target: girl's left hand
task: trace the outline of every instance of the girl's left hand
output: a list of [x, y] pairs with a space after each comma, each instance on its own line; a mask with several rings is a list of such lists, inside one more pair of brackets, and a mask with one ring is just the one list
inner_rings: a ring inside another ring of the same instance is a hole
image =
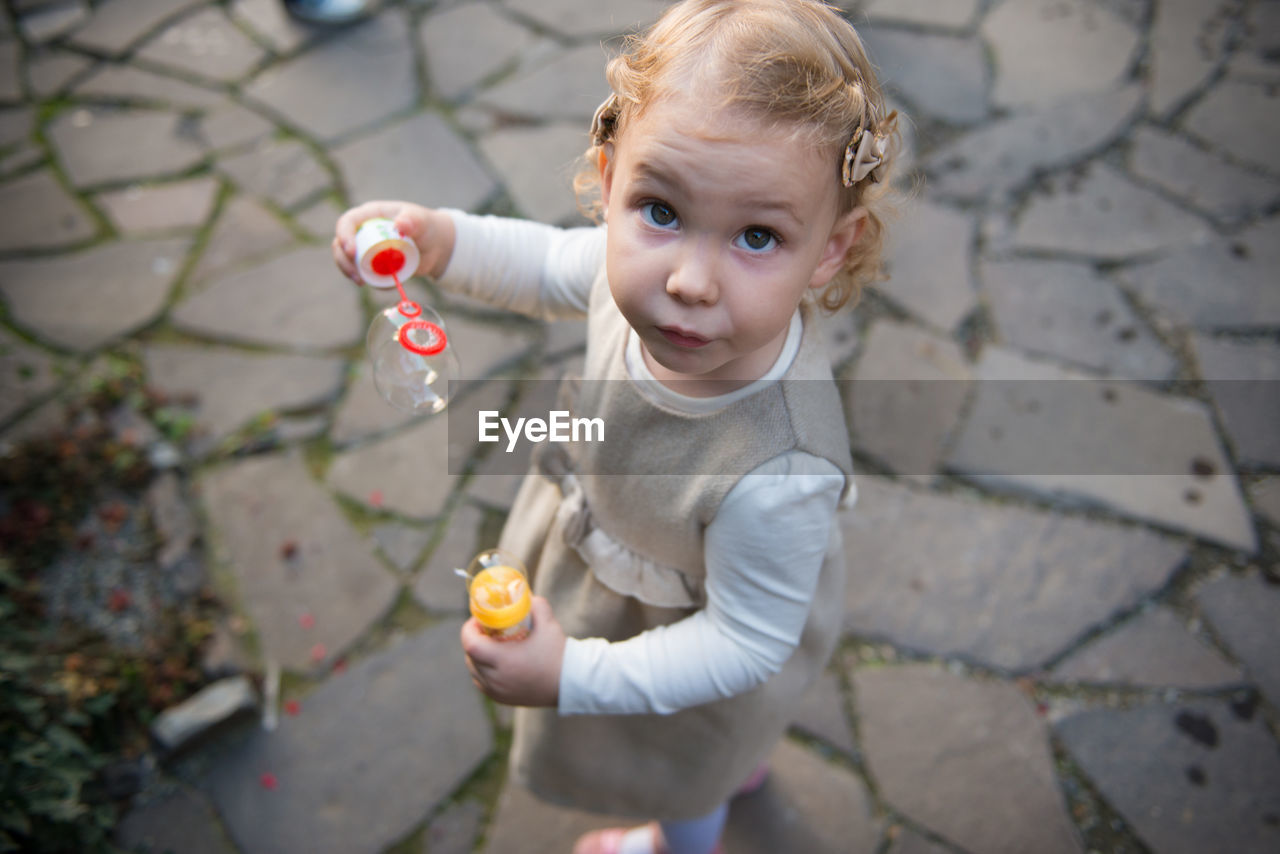
[[463, 624], [460, 637], [468, 669], [477, 688], [499, 703], [518, 706], [556, 706], [558, 702], [558, 689], [566, 636], [545, 598], [536, 596], [532, 600], [532, 631], [521, 641], [499, 641], [485, 634], [474, 617]]

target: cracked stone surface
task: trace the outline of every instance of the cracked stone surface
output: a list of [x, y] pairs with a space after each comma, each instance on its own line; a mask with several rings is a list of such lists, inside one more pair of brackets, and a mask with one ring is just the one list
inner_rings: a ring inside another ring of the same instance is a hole
[[889, 298], [944, 332], [952, 330], [976, 303], [975, 285], [972, 280], [970, 260], [976, 225], [970, 215], [950, 207], [919, 200], [905, 209], [889, 241], [888, 265], [890, 281], [876, 286]]
[[1179, 703], [1171, 708], [1160, 704], [1144, 704], [1131, 709], [1095, 709], [1068, 718], [1057, 725], [1058, 734], [1086, 774], [1153, 850], [1184, 854], [1216, 848], [1261, 853], [1274, 847], [1277, 831], [1272, 820], [1280, 803], [1280, 763], [1271, 737], [1255, 711], [1232, 704], [1204, 700]]
[[982, 26], [982, 32], [994, 53], [995, 75], [992, 96], [993, 103], [1007, 107], [1027, 106], [1082, 92], [1113, 88], [1132, 62], [1139, 43], [1139, 34], [1125, 21], [1105, 5], [1084, 0], [1026, 0], [1022, 2], [1002, 4], [987, 16]]
[[870, 768], [888, 804], [966, 850], [1000, 852], [1079, 852], [1083, 850], [1056, 783], [1045, 727], [1025, 697], [1012, 685], [966, 679], [928, 665], [907, 665], [893, 668], [857, 670], [851, 675], [861, 708], [861, 727]]
[[48, 133], [72, 184], [78, 187], [179, 173], [196, 166], [205, 157], [201, 146], [184, 134], [180, 115], [166, 111], [136, 110], [109, 111], [101, 109], [66, 111], [49, 124]]
[[1026, 352], [1049, 356], [1106, 374], [1136, 379], [1167, 380], [1177, 371], [1177, 360], [1133, 311], [1119, 289], [1088, 266], [1068, 262], [1011, 260], [986, 262], [981, 266], [979, 276], [1001, 339], [1009, 345]]
[[872, 327], [845, 395], [847, 419], [855, 447], [879, 460], [895, 472], [918, 477], [934, 474], [943, 455], [945, 439], [957, 425], [973, 379], [961, 350], [954, 342], [916, 327], [882, 320]]
[[1053, 669], [1051, 675], [1054, 680], [1112, 685], [1210, 690], [1239, 685], [1245, 681], [1239, 669], [1203, 641], [1195, 637], [1176, 614], [1168, 608], [1157, 608], [1143, 613], [1071, 655]]
[[[273, 852], [304, 849], [335, 854], [375, 854], [404, 836], [471, 774], [493, 747], [485, 712], [465, 670], [456, 666], [456, 644], [460, 621], [450, 620], [405, 639], [334, 677], [303, 699], [305, 712], [285, 720], [274, 734], [259, 729], [229, 749], [220, 764], [201, 783], [219, 809], [234, 839], [245, 852]], [[277, 791], [264, 792], [257, 781], [266, 768], [280, 781]], [[432, 710], [424, 720], [423, 708]]]
[[[1132, 383], [1098, 380], [1045, 364], [1037, 364], [1008, 352], [989, 347], [976, 367], [979, 392], [947, 463], [979, 483], [1070, 502], [1100, 504], [1123, 514], [1145, 519], [1250, 552], [1257, 547], [1256, 536], [1239, 488], [1205, 405], [1193, 399], [1159, 394]], [[1140, 429], [1142, 423], [1161, 425], [1158, 431]]]
[[[958, 656], [1008, 671], [1030, 671], [1060, 654], [1091, 630], [1162, 588], [1181, 564], [1186, 551], [1176, 542], [1153, 533], [1046, 512], [920, 492], [880, 479], [864, 478], [859, 487], [859, 502], [866, 509], [843, 519], [844, 540], [852, 569], [846, 596], [846, 627], [861, 636], [883, 639], [902, 647], [931, 655]], [[962, 624], [946, 617], [954, 608], [968, 614]]]
[[1107, 166], [1099, 164], [1088, 169], [1083, 176], [1059, 178], [1047, 195], [1036, 195], [1019, 221], [1013, 237], [1014, 248], [1025, 251], [1053, 252], [1109, 260], [1122, 260], [1193, 242], [1207, 236], [1208, 230], [1203, 221], [1173, 205], [1157, 194], [1135, 184]]
[[[1276, 791], [1276, 557], [1280, 512], [1272, 393], [1280, 319], [1279, 179], [1280, 3], [1179, 0], [869, 0], [839, 4], [858, 26], [905, 126], [908, 145], [885, 256], [891, 280], [872, 284], [859, 306], [824, 322], [852, 427], [860, 501], [839, 519], [850, 566], [840, 654], [795, 712], [764, 789], [733, 801], [725, 848], [742, 852], [810, 851], [837, 854], [1112, 850], [1274, 850], [1278, 809], [1256, 794]], [[497, 780], [512, 715], [481, 705], [456, 648], [463, 590], [451, 571], [497, 535], [527, 464], [450, 438], [449, 416], [407, 417], [385, 405], [369, 380], [362, 333], [392, 295], [350, 286], [326, 259], [334, 221], [349, 205], [380, 197], [577, 224], [568, 178], [606, 88], [602, 70], [626, 29], [660, 12], [662, 0], [377, 0], [368, 22], [326, 31], [293, 21], [279, 0], [11, 0], [0, 28], [0, 328], [0, 455], [65, 424], [73, 391], [109, 364], [137, 364], [171, 417], [169, 492], [201, 496], [184, 539], [209, 545], [240, 649], [228, 666], [261, 681], [268, 659], [285, 664], [285, 696], [302, 704], [270, 733], [255, 725], [194, 755], [192, 767], [157, 766], [157, 789], [136, 797], [118, 840], [225, 854], [299, 849], [353, 852], [569, 850], [579, 831], [618, 822], [547, 805]], [[583, 324], [519, 319], [418, 279], [406, 289], [445, 318], [467, 381], [449, 412], [456, 419], [482, 407], [538, 416], [551, 404], [532, 387], [581, 359]]]
[[229, 82], [240, 79], [263, 59], [266, 52], [241, 31], [219, 10], [207, 8], [183, 19], [163, 30], [143, 45], [137, 52], [138, 58], [214, 80]]
[[41, 170], [0, 185], [0, 208], [15, 213], [5, 217], [0, 227], [0, 251], [22, 248], [53, 248], [75, 245], [95, 236], [97, 230], [93, 222], [73, 196], [67, 193], [50, 170]]
[[[337, 659], [389, 607], [396, 594], [397, 583], [374, 556], [366, 540], [351, 536], [350, 527], [330, 495], [312, 478], [298, 454], [264, 455], [225, 466], [203, 477], [198, 488], [210, 519], [219, 557], [229, 567], [256, 628], [264, 659], [300, 672]], [[298, 620], [306, 613], [314, 616], [314, 626], [304, 629]]]
[[[68, 255], [19, 261], [0, 262], [0, 289], [14, 321], [38, 336], [67, 349], [81, 353], [95, 350], [143, 327], [160, 315], [183, 257], [191, 244], [185, 238], [111, 243]], [[68, 311], [68, 307], [94, 305], [93, 312]]]
[[988, 84], [982, 46], [976, 39], [885, 30], [870, 30], [864, 40], [871, 58], [883, 72], [890, 88], [928, 114], [947, 121], [964, 124], [980, 121], [987, 113], [986, 91]]

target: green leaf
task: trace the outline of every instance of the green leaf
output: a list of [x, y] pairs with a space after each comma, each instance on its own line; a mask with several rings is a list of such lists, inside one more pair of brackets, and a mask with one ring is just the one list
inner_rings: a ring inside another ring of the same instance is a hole
[[24, 835], [29, 835], [31, 831], [31, 823], [25, 814], [9, 805], [0, 806], [0, 827], [17, 832]]

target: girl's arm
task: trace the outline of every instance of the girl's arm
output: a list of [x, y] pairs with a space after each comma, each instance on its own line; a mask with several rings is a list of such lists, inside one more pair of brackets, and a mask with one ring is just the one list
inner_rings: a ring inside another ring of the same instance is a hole
[[688, 618], [615, 644], [601, 639], [567, 640], [560, 677], [559, 713], [666, 713], [739, 694], [764, 682], [784, 664], [799, 643], [833, 529], [844, 478], [830, 462], [796, 452], [771, 462], [744, 478], [730, 492], [707, 531], [707, 606]]
[[432, 209], [406, 202], [380, 201], [362, 204], [343, 213], [336, 223], [333, 250], [335, 262], [341, 271], [359, 284], [354, 258], [355, 234], [360, 224], [374, 216], [392, 219], [399, 231], [416, 243], [422, 259], [416, 273], [437, 279], [444, 288], [468, 295], [496, 307], [550, 319], [584, 315], [590, 286], [604, 258], [604, 232], [602, 228], [563, 229], [530, 221], [488, 216], [476, 216], [449, 209]]

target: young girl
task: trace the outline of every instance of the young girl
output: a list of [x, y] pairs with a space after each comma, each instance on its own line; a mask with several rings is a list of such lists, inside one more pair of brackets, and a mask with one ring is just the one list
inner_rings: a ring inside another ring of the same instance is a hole
[[597, 191], [603, 227], [568, 229], [384, 201], [360, 205], [339, 218], [333, 252], [339, 268], [358, 281], [352, 257], [355, 229], [372, 216], [390, 217], [422, 250], [421, 274], [502, 307], [545, 317], [586, 316], [589, 331], [582, 383], [568, 386], [573, 414], [600, 418], [617, 441], [542, 454], [518, 494], [500, 545], [521, 557], [535, 577], [534, 632], [518, 644], [493, 641], [468, 621], [460, 638], [474, 682], [493, 699], [517, 706], [511, 774], [542, 798], [577, 808], [657, 820], [647, 826], [590, 833], [578, 841], [577, 854], [704, 853], [716, 849], [730, 798], [758, 769], [790, 721], [793, 702], [818, 675], [836, 644], [842, 618], [844, 563], [835, 512], [853, 492], [848, 436], [816, 313], [841, 307], [879, 270], [883, 228], [878, 213], [895, 129], [856, 33], [835, 11], [817, 0], [684, 0], [607, 65], [613, 95], [597, 111], [580, 191]]

